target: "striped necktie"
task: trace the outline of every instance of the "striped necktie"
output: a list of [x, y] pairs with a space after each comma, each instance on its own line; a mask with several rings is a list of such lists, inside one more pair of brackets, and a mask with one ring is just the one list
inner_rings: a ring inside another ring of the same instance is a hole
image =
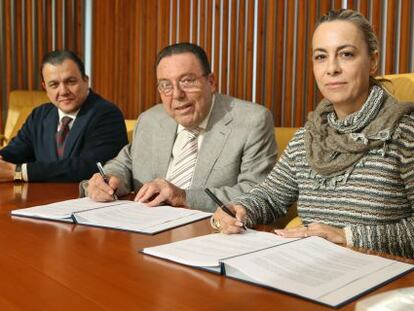
[[59, 158], [62, 158], [64, 152], [65, 140], [69, 131], [69, 125], [70, 123], [73, 119], [67, 116], [64, 116], [61, 121], [61, 125], [57, 133], [55, 139], [56, 137], [57, 154]]
[[171, 174], [169, 174], [169, 181], [179, 188], [186, 189], [190, 187], [197, 159], [198, 149], [198, 136], [200, 133], [201, 129], [197, 128], [193, 129], [185, 129], [184, 131], [187, 136], [187, 140], [180, 153], [178, 154], [176, 163], [172, 169]]

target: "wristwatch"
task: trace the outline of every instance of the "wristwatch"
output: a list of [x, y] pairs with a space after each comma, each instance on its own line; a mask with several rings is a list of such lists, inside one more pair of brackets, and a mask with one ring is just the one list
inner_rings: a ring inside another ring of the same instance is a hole
[[22, 175], [22, 165], [20, 164], [16, 164], [14, 175], [14, 181], [21, 181], [23, 180]]

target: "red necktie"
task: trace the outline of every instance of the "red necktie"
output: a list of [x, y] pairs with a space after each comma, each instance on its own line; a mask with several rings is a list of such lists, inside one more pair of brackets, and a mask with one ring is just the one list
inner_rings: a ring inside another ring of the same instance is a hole
[[64, 116], [61, 121], [61, 125], [56, 135], [57, 154], [59, 158], [62, 158], [64, 151], [65, 140], [67, 135], [69, 131], [69, 125], [70, 123], [73, 119], [67, 116]]

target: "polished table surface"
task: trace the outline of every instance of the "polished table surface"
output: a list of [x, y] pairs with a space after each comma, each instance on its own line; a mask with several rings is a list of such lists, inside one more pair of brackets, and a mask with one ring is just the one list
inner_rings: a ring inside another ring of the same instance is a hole
[[[223, 277], [204, 271], [143, 255], [137, 251], [147, 247], [210, 233], [209, 222], [205, 220], [151, 236], [121, 231], [9, 216], [11, 210], [49, 203], [78, 197], [78, 184], [26, 184], [0, 183], [0, 310], [271, 310], [334, 310], [324, 306], [285, 294]], [[409, 274], [363, 297], [388, 290], [414, 285], [414, 272]], [[338, 310], [354, 310], [355, 302], [346, 305]]]

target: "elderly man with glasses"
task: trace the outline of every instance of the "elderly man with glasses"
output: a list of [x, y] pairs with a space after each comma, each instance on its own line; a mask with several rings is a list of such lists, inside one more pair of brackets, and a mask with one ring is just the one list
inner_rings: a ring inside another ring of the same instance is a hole
[[139, 116], [132, 143], [122, 149], [116, 158], [108, 162], [103, 169], [108, 176], [107, 184], [99, 174], [95, 174], [84, 187], [89, 197], [98, 201], [112, 201], [115, 195], [122, 196], [132, 191], [136, 192], [135, 200], [154, 206], [162, 204], [211, 211], [216, 209], [214, 202], [205, 194], [204, 189], [208, 187], [224, 203], [239, 195], [250, 190], [252, 186], [261, 181], [273, 167], [276, 159], [276, 144], [274, 138], [272, 116], [267, 109], [259, 105], [216, 93], [216, 81], [204, 50], [195, 44], [187, 43], [180, 43], [165, 47], [158, 55], [156, 71], [157, 77], [157, 87], [162, 100], [162, 104], [154, 106]]

